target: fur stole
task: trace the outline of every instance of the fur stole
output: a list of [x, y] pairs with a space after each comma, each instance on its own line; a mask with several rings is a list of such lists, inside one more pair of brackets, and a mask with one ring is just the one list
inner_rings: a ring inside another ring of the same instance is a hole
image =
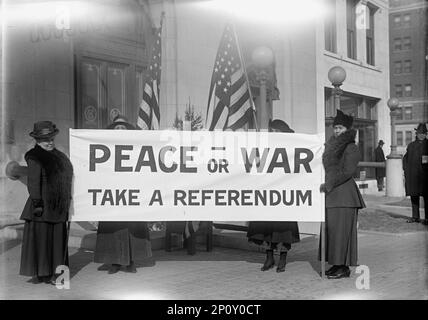
[[70, 206], [73, 171], [72, 165], [67, 156], [55, 148], [51, 151], [47, 151], [37, 145], [25, 154], [25, 160], [30, 159], [38, 162], [46, 175], [47, 181], [46, 199], [44, 199], [44, 206], [49, 210], [61, 214], [68, 211]]
[[324, 168], [326, 169], [333, 166], [337, 166], [339, 164], [345, 150], [348, 145], [355, 142], [356, 133], [357, 133], [355, 129], [351, 129], [346, 131], [337, 137], [333, 136], [327, 141], [325, 145], [325, 149], [322, 157]]

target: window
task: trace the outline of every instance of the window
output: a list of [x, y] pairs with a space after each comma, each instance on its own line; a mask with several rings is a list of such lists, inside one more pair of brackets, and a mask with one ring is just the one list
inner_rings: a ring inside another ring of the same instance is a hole
[[348, 0], [346, 1], [347, 9], [347, 56], [352, 59], [356, 59], [356, 1], [354, 0]]
[[328, 12], [325, 18], [325, 49], [331, 52], [337, 53], [336, 42], [336, 0], [329, 0], [327, 5], [328, 7], [327, 8]]
[[411, 60], [405, 60], [404, 63], [404, 67], [403, 72], [406, 73], [411, 73], [412, 71]]
[[403, 120], [403, 108], [398, 108], [395, 112], [396, 120]]
[[412, 88], [411, 84], [406, 84], [404, 87], [404, 91], [405, 89], [404, 94], [407, 98], [408, 97], [412, 96]]
[[412, 107], [410, 106], [406, 107], [404, 107], [404, 120], [412, 120]]
[[396, 74], [400, 74], [402, 71], [402, 63], [401, 61], [398, 61], [394, 62], [394, 73]]
[[405, 27], [410, 27], [411, 23], [410, 16], [410, 14], [405, 14], [404, 16], [403, 14], [403, 19], [402, 26]]
[[402, 85], [395, 85], [395, 96], [398, 97], [402, 97], [403, 95], [402, 89]]
[[396, 131], [396, 136], [397, 146], [403, 146], [403, 133], [402, 131], [398, 131], [397, 133]]
[[410, 50], [411, 48], [411, 38], [409, 37], [404, 37], [403, 40], [403, 50]]
[[407, 145], [412, 142], [412, 131], [406, 131], [405, 134], [405, 145]]
[[393, 18], [394, 27], [397, 28], [401, 26], [401, 16], [399, 15], [394, 15]]
[[402, 49], [402, 45], [401, 38], [395, 38], [394, 41], [394, 51], [400, 51]]
[[374, 43], [375, 45], [374, 38], [374, 27], [375, 27], [374, 23], [374, 19], [375, 9], [371, 7], [368, 7], [369, 13], [369, 27], [366, 31], [366, 53], [367, 63], [371, 65], [375, 64], [375, 52]]

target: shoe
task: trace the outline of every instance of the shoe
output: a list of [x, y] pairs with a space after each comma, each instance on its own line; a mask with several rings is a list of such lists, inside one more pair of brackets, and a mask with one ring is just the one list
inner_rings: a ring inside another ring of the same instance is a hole
[[325, 273], [326, 276], [330, 275], [334, 273], [338, 270], [340, 266], [338, 265], [333, 265], [332, 267], [328, 269]]
[[108, 274], [113, 274], [117, 273], [120, 269], [121, 266], [117, 264], [113, 264], [109, 267], [108, 272]]
[[109, 270], [109, 266], [105, 264], [103, 264], [96, 269], [99, 271], [105, 271]]
[[284, 252], [280, 252], [280, 258], [276, 271], [278, 273], [283, 272], [285, 271], [286, 263], [287, 252], [286, 251]]
[[266, 271], [274, 267], [275, 263], [273, 255], [273, 250], [269, 249], [271, 250], [266, 250], [266, 259], [263, 266], [261, 267], [261, 271]]
[[414, 222], [419, 223], [420, 221], [420, 219], [418, 218], [412, 218], [414, 217], [410, 218], [405, 222], [410, 223], [416, 223]]
[[125, 272], [132, 273], [137, 273], [137, 271], [134, 263], [132, 261], [130, 265], [129, 265], [125, 268]]
[[327, 276], [329, 280], [330, 279], [338, 279], [346, 277], [349, 277], [351, 272], [350, 271], [349, 267], [345, 266], [341, 266], [335, 271], [337, 272], [332, 273]]
[[33, 276], [30, 280], [29, 282], [33, 284], [39, 284], [43, 282], [44, 282], [42, 277], [37, 276]]

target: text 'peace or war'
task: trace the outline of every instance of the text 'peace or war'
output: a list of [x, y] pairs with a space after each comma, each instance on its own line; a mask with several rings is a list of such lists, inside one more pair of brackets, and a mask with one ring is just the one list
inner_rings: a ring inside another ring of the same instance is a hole
[[[198, 167], [195, 163], [203, 160], [197, 158], [198, 146], [181, 146], [178, 148], [174, 146], [165, 146], [161, 148], [156, 156], [152, 146], [141, 146], [140, 150], [134, 151], [134, 145], [115, 145], [111, 150], [108, 146], [101, 144], [89, 144], [89, 171], [93, 173], [113, 160], [114, 164], [113, 168], [115, 172], [140, 172], [144, 166], [152, 172], [160, 172], [170, 173], [178, 171], [181, 173], [198, 173]], [[292, 170], [291, 169], [289, 158], [286, 148], [251, 148], [249, 152], [246, 148], [240, 148], [241, 161], [247, 173], [251, 172], [254, 166], [257, 173], [270, 173], [274, 172], [293, 173], [312, 173], [311, 162], [314, 158], [314, 154], [310, 149], [304, 148], [294, 148], [292, 160], [294, 164]], [[229, 173], [229, 160], [224, 158], [220, 159], [213, 158], [208, 161], [207, 169], [211, 173]], [[167, 165], [167, 158], [176, 157], [179, 163], [175, 161], [170, 161]]]

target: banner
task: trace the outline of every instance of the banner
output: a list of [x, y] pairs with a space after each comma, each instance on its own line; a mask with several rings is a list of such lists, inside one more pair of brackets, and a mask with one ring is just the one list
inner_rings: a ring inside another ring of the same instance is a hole
[[213, 131], [180, 131], [100, 130], [70, 129], [70, 158], [74, 168], [73, 198], [70, 218], [74, 221], [172, 221], [183, 220], [220, 221], [324, 221], [324, 194], [318, 190], [324, 176], [322, 165], [323, 137], [316, 135], [289, 133]]

